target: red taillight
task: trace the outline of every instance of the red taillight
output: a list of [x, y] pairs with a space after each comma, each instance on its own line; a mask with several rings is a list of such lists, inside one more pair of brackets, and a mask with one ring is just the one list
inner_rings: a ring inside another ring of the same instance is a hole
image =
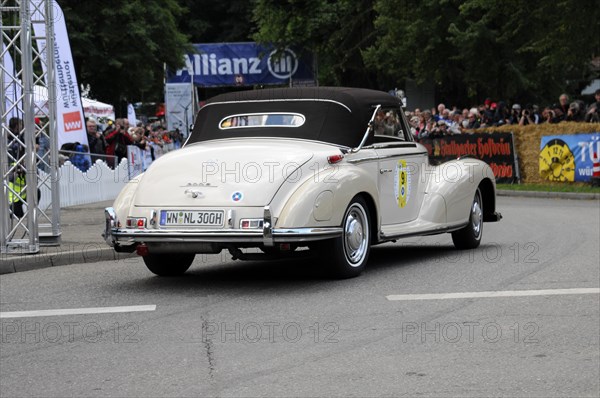
[[142, 229], [146, 227], [146, 218], [142, 218], [128, 217], [126, 221], [126, 226], [129, 228], [137, 228], [135, 227]]
[[242, 228], [249, 228], [250, 224], [250, 221], [246, 220], [243, 220], [241, 224], [242, 226]]
[[338, 154], [336, 155], [328, 156], [327, 159], [329, 164], [334, 164], [340, 162], [342, 159], [343, 161], [344, 155], [342, 154]]

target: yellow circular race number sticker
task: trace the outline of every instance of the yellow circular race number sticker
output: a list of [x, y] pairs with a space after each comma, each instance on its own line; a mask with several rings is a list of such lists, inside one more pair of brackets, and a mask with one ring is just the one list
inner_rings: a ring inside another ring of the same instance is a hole
[[396, 199], [399, 207], [401, 208], [405, 207], [408, 202], [410, 195], [410, 173], [408, 172], [407, 165], [405, 160], [399, 160], [396, 166], [395, 185], [395, 189]]

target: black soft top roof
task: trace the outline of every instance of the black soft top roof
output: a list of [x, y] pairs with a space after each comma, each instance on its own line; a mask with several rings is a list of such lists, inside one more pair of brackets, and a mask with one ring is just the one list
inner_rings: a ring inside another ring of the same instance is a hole
[[[362, 139], [376, 105], [387, 107], [400, 107], [400, 100], [387, 93], [368, 89], [333, 87], [311, 87], [307, 88], [282, 88], [255, 90], [229, 93], [213, 97], [199, 111], [193, 131], [187, 144], [216, 139], [239, 137], [285, 137], [315, 140], [351, 147], [357, 146]], [[228, 116], [264, 112], [290, 112], [303, 114], [307, 120], [301, 127], [251, 127], [219, 129], [220, 122]]]

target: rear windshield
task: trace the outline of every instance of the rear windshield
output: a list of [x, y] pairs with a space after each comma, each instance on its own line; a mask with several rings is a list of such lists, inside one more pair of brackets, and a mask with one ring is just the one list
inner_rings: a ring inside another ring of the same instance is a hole
[[222, 119], [219, 125], [219, 129], [223, 130], [239, 128], [256, 127], [287, 127], [294, 128], [302, 126], [305, 122], [306, 119], [302, 114], [294, 113], [270, 112], [272, 113], [257, 113], [239, 114], [228, 116]]

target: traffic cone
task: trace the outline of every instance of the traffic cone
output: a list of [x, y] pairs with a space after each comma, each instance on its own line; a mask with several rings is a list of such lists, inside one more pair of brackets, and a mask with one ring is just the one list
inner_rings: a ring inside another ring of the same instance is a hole
[[593, 187], [600, 187], [600, 158], [598, 154], [599, 153], [596, 153], [593, 159], [593, 171], [592, 178], [591, 182]]

